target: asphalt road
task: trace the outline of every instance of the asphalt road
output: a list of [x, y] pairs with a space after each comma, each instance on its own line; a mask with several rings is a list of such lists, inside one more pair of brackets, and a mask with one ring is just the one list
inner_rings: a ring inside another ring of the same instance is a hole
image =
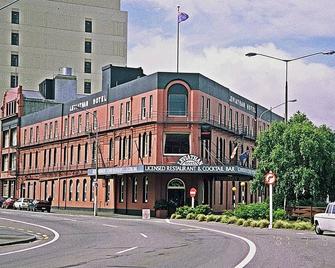
[[35, 234], [38, 239], [28, 244], [23, 244], [0, 247], [0, 267], [168, 267], [243, 267], [243, 263], [250, 261], [245, 267], [335, 267], [335, 262], [332, 255], [335, 248], [335, 235], [318, 236], [309, 231], [275, 230], [246, 228], [218, 223], [201, 223], [194, 221], [186, 221], [176, 220], [169, 222], [156, 219], [147, 220], [99, 217], [26, 212], [22, 211], [0, 210], [0, 226], [19, 228], [27, 232]]

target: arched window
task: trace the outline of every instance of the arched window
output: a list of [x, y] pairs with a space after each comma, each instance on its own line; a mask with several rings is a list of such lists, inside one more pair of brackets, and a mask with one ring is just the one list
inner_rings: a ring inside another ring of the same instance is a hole
[[148, 202], [149, 186], [149, 182], [148, 177], [144, 177], [143, 180], [143, 203], [147, 203]]
[[151, 156], [152, 152], [152, 133], [150, 130], [149, 135], [149, 158]]
[[33, 187], [33, 199], [37, 199], [35, 198], [36, 196], [36, 182], [34, 182]]
[[186, 89], [183, 85], [179, 84], [174, 84], [176, 85], [171, 86], [168, 91], [168, 115], [177, 115], [182, 116], [187, 115], [188, 107], [188, 93]]
[[54, 148], [54, 163], [53, 161], [54, 166], [56, 166], [57, 160], [57, 148]]
[[73, 162], [73, 158], [74, 154], [73, 156], [74, 147], [75, 146], [71, 145], [70, 150], [70, 163], [72, 166]]
[[86, 201], [87, 191], [87, 181], [88, 180], [84, 179], [83, 184], [83, 193], [82, 200], [85, 201]]
[[66, 160], [67, 148], [65, 145], [63, 153], [63, 164], [66, 165]]
[[140, 159], [142, 155], [141, 152], [141, 134], [139, 134], [138, 141], [138, 149], [137, 147], [138, 152], [138, 156]]
[[87, 163], [88, 153], [88, 143], [85, 143], [84, 156], [84, 162]]
[[68, 198], [70, 202], [72, 200], [72, 196], [73, 186], [73, 182], [74, 181], [70, 180], [69, 191], [69, 198]]
[[28, 182], [27, 193], [27, 198], [30, 198], [30, 189], [31, 185], [30, 187], [30, 182]]
[[79, 144], [78, 143], [77, 152], [77, 162], [79, 165], [80, 161], [81, 149], [81, 145]]
[[80, 182], [78, 178], [76, 181], [76, 201], [79, 201], [79, 196], [80, 186]]

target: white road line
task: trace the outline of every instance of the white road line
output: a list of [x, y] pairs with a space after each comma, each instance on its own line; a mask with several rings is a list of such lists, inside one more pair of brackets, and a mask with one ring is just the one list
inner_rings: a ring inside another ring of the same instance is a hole
[[29, 248], [13, 251], [4, 253], [0, 253], [0, 256], [9, 255], [14, 253], [18, 253], [27, 251], [35, 249], [46, 246], [57, 241], [59, 238], [59, 234], [54, 230], [45, 226], [40, 225], [26, 222], [15, 220], [4, 218], [0, 218], [0, 219], [20, 223], [27, 224], [33, 226], [40, 227], [52, 232], [54, 234], [54, 238], [50, 241], [44, 244], [39, 245]]
[[69, 219], [63, 218], [64, 221], [68, 221], [77, 222], [77, 220], [71, 219]]
[[138, 248], [137, 246], [135, 247], [134, 247], [121, 251], [120, 251], [115, 254], [122, 254], [122, 253], [130, 251]]
[[212, 229], [204, 227], [195, 226], [184, 224], [177, 223], [171, 222], [168, 218], [166, 221], [167, 223], [176, 225], [183, 226], [191, 228], [195, 228], [205, 230], [212, 232], [220, 233], [226, 235], [234, 237], [242, 240], [248, 244], [249, 248], [249, 252], [245, 258], [237, 265], [236, 264], [235, 268], [242, 268], [244, 267], [252, 260], [256, 253], [256, 245], [250, 240], [241, 236], [240, 236], [230, 233], [214, 229]]
[[119, 227], [115, 225], [103, 224], [103, 226], [111, 227], [113, 228], [117, 228]]
[[142, 233], [139, 234], [145, 238], [149, 237], [148, 236]]

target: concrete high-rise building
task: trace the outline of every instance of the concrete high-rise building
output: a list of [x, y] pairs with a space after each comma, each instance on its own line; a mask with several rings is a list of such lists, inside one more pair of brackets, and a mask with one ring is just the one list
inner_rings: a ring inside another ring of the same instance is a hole
[[[101, 67], [111, 63], [120, 66], [125, 66], [127, 58], [127, 12], [120, 11], [120, 0], [21, 0], [0, 11], [0, 96], [7, 89], [21, 85], [25, 88], [38, 89], [38, 85], [46, 78], [51, 78], [60, 73], [60, 68], [71, 67], [75, 76], [77, 77], [78, 93], [88, 93], [95, 92], [101, 90]], [[7, 0], [0, 0], [0, 8], [11, 2]]]

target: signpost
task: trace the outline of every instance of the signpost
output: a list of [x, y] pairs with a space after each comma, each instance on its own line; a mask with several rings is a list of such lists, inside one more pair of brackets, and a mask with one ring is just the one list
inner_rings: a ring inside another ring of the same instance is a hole
[[142, 209], [142, 219], [146, 220], [150, 219], [150, 209]]
[[276, 181], [277, 178], [275, 174], [271, 171], [270, 171], [265, 175], [264, 180], [265, 184], [268, 184], [269, 186], [269, 199], [270, 215], [269, 219], [270, 217], [269, 229], [272, 229], [273, 217], [273, 204], [272, 197], [273, 189], [273, 185]]
[[195, 197], [197, 192], [196, 188], [192, 187], [190, 190], [190, 195], [192, 199], [192, 208], [194, 208], [194, 197]]

